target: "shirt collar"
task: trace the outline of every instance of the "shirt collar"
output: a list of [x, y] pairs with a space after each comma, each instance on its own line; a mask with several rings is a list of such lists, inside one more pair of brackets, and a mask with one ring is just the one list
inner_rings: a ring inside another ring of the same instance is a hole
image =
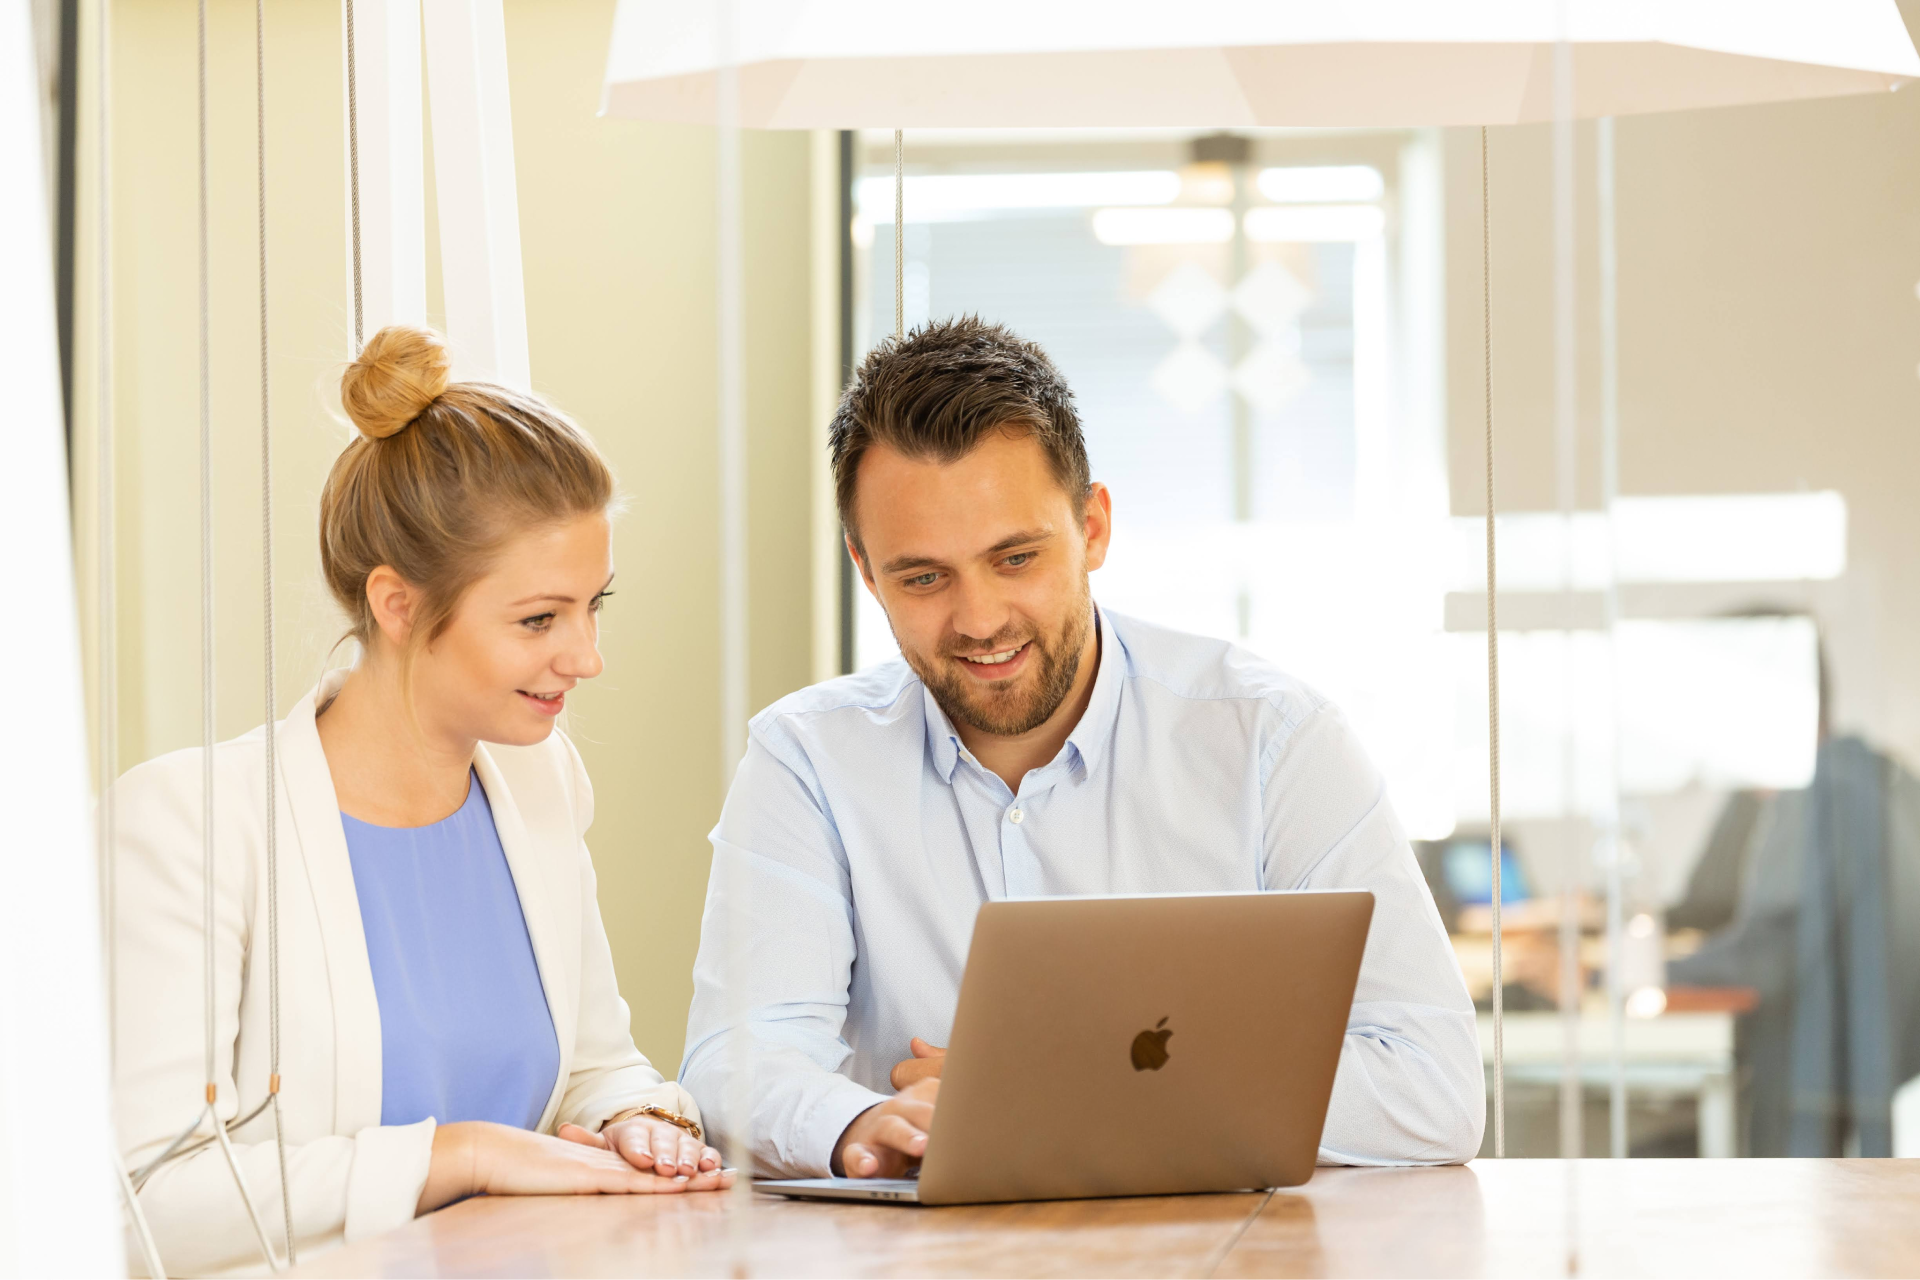
[[1115, 734], [1125, 676], [1125, 660], [1120, 643], [1104, 612], [1095, 605], [1095, 618], [1098, 640], [1098, 665], [1088, 706], [1068, 738], [1068, 746], [1079, 756], [1082, 776], [1090, 775], [1103, 761]]
[[922, 691], [924, 714], [927, 731], [927, 746], [934, 768], [944, 782], [950, 784], [962, 747], [956, 729], [922, 680]]
[[[1095, 606], [1095, 623], [1099, 639], [1098, 663], [1089, 704], [1067, 739], [1066, 754], [1078, 763], [1080, 776], [1087, 776], [1101, 764], [1113, 737], [1119, 711], [1121, 687], [1124, 682], [1124, 658], [1117, 638], [1103, 611]], [[949, 784], [964, 747], [951, 721], [922, 681], [922, 692], [929, 756], [941, 779]]]

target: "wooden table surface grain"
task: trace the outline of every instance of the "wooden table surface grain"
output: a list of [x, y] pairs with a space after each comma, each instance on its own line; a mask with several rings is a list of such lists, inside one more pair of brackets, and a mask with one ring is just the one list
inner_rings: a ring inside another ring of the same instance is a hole
[[1433, 1169], [1320, 1169], [1306, 1187], [1264, 1193], [941, 1208], [799, 1202], [756, 1196], [742, 1236], [731, 1196], [475, 1199], [393, 1231], [310, 1259], [292, 1273], [299, 1276], [726, 1276], [738, 1273], [744, 1237], [747, 1274], [771, 1276], [1920, 1276], [1920, 1160], [1685, 1160], [1509, 1160]]

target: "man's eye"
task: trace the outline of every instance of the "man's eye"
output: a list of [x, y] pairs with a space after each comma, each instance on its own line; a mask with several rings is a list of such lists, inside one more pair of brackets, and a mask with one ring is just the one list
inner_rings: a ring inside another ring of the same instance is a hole
[[555, 615], [551, 612], [530, 617], [520, 620], [522, 625], [533, 631], [540, 632], [547, 630]]
[[930, 572], [907, 579], [907, 586], [924, 587], [933, 585], [938, 579], [938, 574]]
[[1007, 558], [1004, 563], [1007, 567], [1016, 568], [1022, 567], [1033, 559], [1036, 553], [1028, 552], [1026, 553], [1017, 553]]

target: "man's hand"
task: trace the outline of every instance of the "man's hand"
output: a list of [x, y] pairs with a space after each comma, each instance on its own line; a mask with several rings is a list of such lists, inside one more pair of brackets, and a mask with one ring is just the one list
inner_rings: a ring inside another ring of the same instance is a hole
[[910, 1040], [910, 1051], [913, 1057], [896, 1064], [890, 1074], [890, 1082], [896, 1090], [902, 1090], [923, 1079], [940, 1079], [946, 1050], [930, 1044], [917, 1036]]
[[939, 1083], [937, 1075], [912, 1084], [887, 1101], [865, 1110], [850, 1123], [836, 1144], [831, 1161], [832, 1173], [852, 1178], [903, 1177], [924, 1155]]

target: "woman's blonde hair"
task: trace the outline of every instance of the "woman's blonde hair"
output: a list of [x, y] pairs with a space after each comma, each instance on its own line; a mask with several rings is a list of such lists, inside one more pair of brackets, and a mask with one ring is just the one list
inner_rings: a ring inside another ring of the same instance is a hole
[[426, 329], [395, 324], [377, 332], [342, 377], [342, 403], [359, 434], [335, 460], [319, 502], [321, 558], [328, 587], [349, 618], [351, 636], [365, 647], [377, 627], [365, 593], [368, 577], [376, 567], [387, 565], [424, 597], [407, 645], [409, 657], [444, 631], [468, 586], [485, 574], [506, 542], [521, 531], [609, 510], [615, 499], [614, 476], [586, 434], [561, 412], [537, 396], [490, 384], [450, 382], [450, 360], [444, 340]]

